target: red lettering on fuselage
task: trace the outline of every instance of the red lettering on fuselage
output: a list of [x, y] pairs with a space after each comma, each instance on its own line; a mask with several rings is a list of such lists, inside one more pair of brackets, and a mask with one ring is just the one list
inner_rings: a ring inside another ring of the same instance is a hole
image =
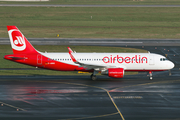
[[132, 56], [134, 57], [130, 57], [126, 56], [128, 57], [123, 57], [118, 55], [113, 57], [111, 54], [109, 58], [108, 56], [103, 57], [103, 62], [106, 63], [117, 63], [115, 62], [120, 63], [124, 63], [122, 62], [129, 63], [145, 63], [143, 62], [147, 63], [147, 57], [141, 57], [141, 55], [137, 56], [139, 55]]
[[[103, 58], [103, 62], [106, 63], [110, 63], [109, 59], [110, 58], [106, 56], [106, 57]], [[106, 61], [106, 59], [107, 59], [107, 60]]]

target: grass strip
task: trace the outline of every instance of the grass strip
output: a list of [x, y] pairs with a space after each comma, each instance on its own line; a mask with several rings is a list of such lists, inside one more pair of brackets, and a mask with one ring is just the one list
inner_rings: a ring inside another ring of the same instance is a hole
[[0, 37], [8, 37], [6, 25], [16, 25], [23, 33], [27, 38], [56, 38], [58, 33], [61, 38], [167, 38], [180, 39], [180, 7], [172, 8], [165, 7], [153, 8], [146, 8], [148, 7], [140, 8], [133, 7], [121, 8], [113, 8], [109, 7], [101, 8], [79, 8], [45, 7], [0, 7]]

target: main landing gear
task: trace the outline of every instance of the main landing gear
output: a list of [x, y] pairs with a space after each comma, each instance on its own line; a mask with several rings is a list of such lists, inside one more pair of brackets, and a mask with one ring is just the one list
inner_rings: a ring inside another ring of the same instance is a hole
[[97, 80], [96, 74], [98, 74], [98, 71], [94, 70], [93, 74], [91, 74], [91, 80], [95, 81], [96, 80]]
[[94, 80], [98, 80], [97, 79], [96, 75], [92, 74], [91, 75], [91, 80], [96, 81]]

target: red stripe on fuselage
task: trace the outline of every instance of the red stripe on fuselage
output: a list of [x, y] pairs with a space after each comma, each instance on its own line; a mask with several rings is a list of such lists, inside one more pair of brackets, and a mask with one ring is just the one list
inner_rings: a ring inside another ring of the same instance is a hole
[[[29, 55], [25, 54], [13, 54], [11, 55], [5, 55], [4, 58], [5, 59], [9, 60], [23, 64], [24, 64], [37, 67], [47, 69], [62, 71], [74, 71], [78, 70], [77, 71], [81, 70], [82, 71], [86, 71], [86, 69], [85, 68], [74, 65], [69, 65], [71, 64], [64, 63], [57, 61], [51, 59], [45, 56], [41, 55], [42, 57], [41, 56], [42, 60], [42, 63], [39, 64], [37, 61], [38, 57], [37, 56], [41, 54], [27, 54]], [[19, 60], [9, 58], [9, 56], [26, 58], [27, 59]]]

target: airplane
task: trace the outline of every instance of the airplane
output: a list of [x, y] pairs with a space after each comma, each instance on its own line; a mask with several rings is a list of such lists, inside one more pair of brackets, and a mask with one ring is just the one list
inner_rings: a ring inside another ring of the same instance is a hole
[[44, 53], [37, 50], [36, 50], [26, 38], [16, 26], [7, 26], [7, 28], [13, 53], [14, 54], [6, 55], [5, 54], [4, 59], [36, 67], [41, 68], [60, 71], [73, 71], [92, 72], [91, 78], [92, 80], [96, 80], [97, 79], [96, 75], [98, 74], [96, 73], [101, 73], [103, 75], [108, 75], [109, 77], [116, 78], [123, 78], [124, 76], [124, 72], [128, 71], [149, 72], [149, 79], [151, 80], [153, 79], [152, 74], [152, 72], [159, 71], [163, 71], [172, 69], [174, 67], [174, 63], [170, 61], [165, 57], [161, 55], [153, 53], [78, 53], [74, 52], [68, 47], [69, 52], [67, 53]]

